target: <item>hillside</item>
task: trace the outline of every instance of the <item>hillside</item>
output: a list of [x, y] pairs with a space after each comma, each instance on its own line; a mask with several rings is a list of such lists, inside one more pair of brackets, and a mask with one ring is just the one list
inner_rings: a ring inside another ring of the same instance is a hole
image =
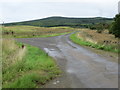
[[45, 18], [36, 20], [27, 21], [12, 23], [6, 23], [5, 26], [18, 25], [26, 25], [35, 26], [46, 27], [50, 27], [63, 26], [78, 27], [87, 27], [89, 25], [93, 25], [97, 23], [110, 23], [114, 20], [111, 18], [103, 18], [99, 17], [93, 18], [74, 18], [60, 17], [47, 17], [49, 18]]

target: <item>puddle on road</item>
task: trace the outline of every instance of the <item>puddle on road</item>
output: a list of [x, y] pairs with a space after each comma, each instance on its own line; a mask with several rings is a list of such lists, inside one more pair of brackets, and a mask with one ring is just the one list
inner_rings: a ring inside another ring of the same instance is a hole
[[49, 56], [61, 58], [61, 56], [59, 52], [54, 49], [52, 49], [44, 48], [45, 52], [48, 53]]

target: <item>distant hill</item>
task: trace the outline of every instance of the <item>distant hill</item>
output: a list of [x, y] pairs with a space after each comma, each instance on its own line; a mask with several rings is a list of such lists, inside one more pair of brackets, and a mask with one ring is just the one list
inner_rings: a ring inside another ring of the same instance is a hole
[[52, 27], [63, 26], [78, 27], [86, 27], [86, 26], [98, 23], [110, 23], [114, 20], [111, 18], [104, 18], [100, 17], [92, 18], [75, 18], [61, 17], [47, 17], [49, 18], [45, 18], [36, 20], [27, 21], [12, 23], [5, 23], [5, 26], [18, 25], [28, 25], [33, 26], [48, 27]]

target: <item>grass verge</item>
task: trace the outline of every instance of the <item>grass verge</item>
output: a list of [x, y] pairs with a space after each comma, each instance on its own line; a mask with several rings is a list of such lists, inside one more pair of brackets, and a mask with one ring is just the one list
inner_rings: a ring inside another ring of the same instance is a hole
[[77, 44], [80, 45], [87, 46], [98, 49], [102, 50], [109, 51], [117, 53], [120, 53], [120, 50], [113, 46], [109, 45], [105, 46], [107, 45], [102, 45], [93, 43], [86, 41], [85, 42], [82, 38], [78, 38], [77, 35], [79, 33], [74, 33], [73, 35], [72, 33], [70, 37], [71, 41], [72, 41]]
[[[25, 45], [25, 47], [21, 49], [22, 43], [17, 43], [13, 40], [8, 40], [4, 42], [3, 43], [3, 61], [2, 59], [3, 65], [3, 69], [2, 73], [3, 77], [3, 88], [36, 88], [41, 87], [48, 81], [58, 76], [61, 72], [57, 66], [54, 60], [46, 53], [40, 49], [39, 48], [28, 45]], [[12, 46], [8, 48], [8, 44], [9, 45], [11, 44]], [[21, 57], [23, 58], [18, 58]], [[20, 53], [17, 53], [18, 52]]]

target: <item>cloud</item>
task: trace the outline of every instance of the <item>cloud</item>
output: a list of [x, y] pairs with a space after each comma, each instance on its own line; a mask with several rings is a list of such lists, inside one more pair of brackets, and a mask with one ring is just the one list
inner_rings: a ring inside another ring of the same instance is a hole
[[120, 0], [103, 0], [105, 1], [101, 0], [1, 0], [1, 2], [96, 2], [100, 3], [111, 2], [118, 2]]
[[[118, 7], [118, 0], [104, 0], [104, 2], [101, 0], [68, 0], [35, 0], [2, 0], [2, 3], [0, 9], [0, 15], [2, 15], [2, 21], [9, 22], [23, 21], [43, 18], [50, 16], [58, 16], [75, 17], [108, 17], [114, 17], [118, 12], [117, 5]], [[10, 1], [12, 2], [9, 2]]]

